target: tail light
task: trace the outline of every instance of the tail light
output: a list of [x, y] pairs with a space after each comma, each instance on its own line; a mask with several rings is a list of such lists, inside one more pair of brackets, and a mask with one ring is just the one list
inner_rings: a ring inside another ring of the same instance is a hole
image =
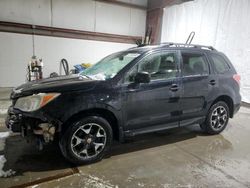
[[235, 75], [234, 73], [233, 78], [238, 84], [239, 85], [240, 85], [240, 81], [241, 79], [240, 75], [236, 74]]

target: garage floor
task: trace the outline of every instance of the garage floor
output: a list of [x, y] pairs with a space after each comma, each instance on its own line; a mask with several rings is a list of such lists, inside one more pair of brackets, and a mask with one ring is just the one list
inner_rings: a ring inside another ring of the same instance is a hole
[[[0, 156], [4, 155], [7, 160], [3, 169], [5, 172], [11, 169], [16, 172], [12, 176], [5, 178], [0, 178], [0, 187], [24, 187], [28, 186], [37, 187], [141, 187], [228, 187], [250, 187], [250, 108], [242, 107], [239, 113], [230, 122], [228, 127], [221, 135], [211, 136], [204, 135], [196, 125], [185, 128], [170, 130], [163, 133], [157, 133], [145, 135], [135, 138], [124, 144], [114, 143], [110, 156], [108, 156], [102, 161], [91, 165], [83, 166], [72, 166], [63, 159], [57, 146], [52, 144], [43, 151], [39, 152], [32, 145], [28, 144], [18, 135], [13, 134], [6, 138], [0, 138]], [[0, 115], [0, 132], [8, 131], [4, 128], [2, 119], [4, 115]], [[0, 104], [6, 103], [6, 99], [0, 98]]]

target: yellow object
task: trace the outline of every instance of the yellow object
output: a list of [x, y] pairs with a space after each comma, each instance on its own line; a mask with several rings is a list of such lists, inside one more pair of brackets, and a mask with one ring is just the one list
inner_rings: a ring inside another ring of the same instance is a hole
[[92, 66], [92, 64], [88, 63], [84, 63], [81, 65], [85, 68], [88, 68]]

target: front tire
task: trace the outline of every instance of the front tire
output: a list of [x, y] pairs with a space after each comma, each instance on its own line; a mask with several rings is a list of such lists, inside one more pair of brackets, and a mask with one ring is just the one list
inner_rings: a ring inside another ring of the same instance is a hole
[[228, 105], [224, 102], [222, 101], [220, 101], [216, 103], [209, 109], [206, 119], [205, 123], [201, 125], [201, 127], [206, 133], [211, 134], [218, 134], [222, 132], [226, 127], [228, 123], [229, 119], [229, 109]]
[[88, 116], [90, 117], [81, 118], [75, 121], [68, 125], [69, 127], [61, 138], [60, 141], [60, 146], [62, 153], [66, 159], [75, 164], [87, 164], [96, 162], [102, 159], [104, 155], [108, 152], [112, 143], [113, 137], [112, 129], [109, 123], [104, 118], [97, 116]]

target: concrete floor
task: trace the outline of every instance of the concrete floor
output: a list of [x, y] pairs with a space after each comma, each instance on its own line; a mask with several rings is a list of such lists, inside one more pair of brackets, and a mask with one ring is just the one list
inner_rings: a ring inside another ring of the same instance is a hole
[[[4, 155], [7, 160], [4, 166], [5, 171], [11, 169], [17, 173], [9, 178], [0, 178], [0, 187], [12, 187], [10, 186], [24, 187], [28, 186], [45, 188], [56, 187], [141, 187], [212, 187], [250, 187], [250, 116], [250, 109], [243, 107], [233, 120], [231, 119], [227, 128], [222, 134], [213, 136], [207, 136], [202, 133], [197, 125], [184, 128], [171, 130], [161, 133], [148, 134], [137, 137], [125, 144], [114, 143], [110, 155], [100, 162], [90, 165], [76, 167], [69, 164], [61, 155], [57, 145], [51, 145], [43, 151], [39, 152], [32, 145], [28, 144], [18, 135], [11, 135], [6, 139], [4, 151], [0, 151], [0, 155]], [[0, 131], [6, 131], [6, 128], [0, 126]]]

